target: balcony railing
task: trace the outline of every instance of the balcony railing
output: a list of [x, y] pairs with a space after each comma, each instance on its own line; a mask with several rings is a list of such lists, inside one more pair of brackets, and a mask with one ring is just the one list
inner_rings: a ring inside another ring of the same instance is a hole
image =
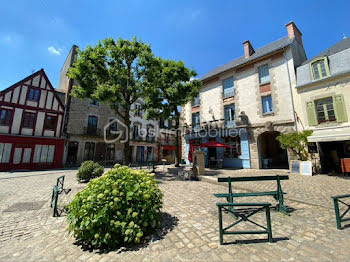
[[87, 126], [89, 127], [84, 127], [84, 135], [97, 136], [101, 135], [101, 129], [95, 127], [91, 127]]
[[230, 121], [226, 120], [225, 123], [225, 127], [228, 128], [236, 127], [236, 121], [234, 120], [228, 120]]
[[224, 89], [224, 93], [223, 94], [224, 98], [226, 98], [231, 97], [235, 95], [235, 89], [233, 88], [226, 88], [228, 89]]

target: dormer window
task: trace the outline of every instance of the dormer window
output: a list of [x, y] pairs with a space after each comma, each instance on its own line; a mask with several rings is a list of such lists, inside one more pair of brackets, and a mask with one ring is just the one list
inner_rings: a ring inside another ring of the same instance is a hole
[[313, 61], [310, 65], [311, 69], [311, 75], [313, 80], [317, 80], [328, 76], [330, 75], [328, 64], [328, 60], [327, 57], [323, 57]]

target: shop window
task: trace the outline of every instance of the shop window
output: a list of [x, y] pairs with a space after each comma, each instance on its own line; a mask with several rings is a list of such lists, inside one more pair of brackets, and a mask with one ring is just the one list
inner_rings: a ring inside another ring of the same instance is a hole
[[114, 160], [115, 154], [115, 144], [107, 144], [106, 159], [107, 160]]
[[0, 163], [9, 163], [11, 153], [12, 145], [13, 144], [7, 143], [0, 143]]
[[94, 158], [95, 143], [91, 142], [87, 142], [85, 143], [84, 160], [93, 160]]
[[224, 144], [227, 144], [233, 147], [230, 148], [224, 148], [224, 158], [236, 158], [241, 155], [240, 137], [238, 136], [234, 136], [236, 137], [225, 137], [224, 140]]
[[52, 163], [54, 158], [55, 146], [53, 145], [36, 145], [35, 147], [33, 159], [33, 163]]

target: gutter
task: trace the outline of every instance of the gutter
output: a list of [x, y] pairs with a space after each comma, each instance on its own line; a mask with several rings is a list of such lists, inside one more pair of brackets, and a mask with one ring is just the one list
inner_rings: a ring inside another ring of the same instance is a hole
[[297, 86], [295, 87], [298, 89], [299, 89], [314, 85], [315, 84], [320, 84], [326, 82], [330, 80], [332, 80], [338, 77], [346, 76], [346, 75], [350, 74], [350, 70], [346, 71], [345, 71], [335, 74], [332, 75], [315, 81], [309, 82], [305, 84]]
[[296, 120], [295, 114], [294, 101], [293, 97], [292, 88], [291, 80], [289, 68], [288, 61], [286, 56], [285, 47], [283, 47], [283, 55], [285, 59], [285, 62], [287, 69], [288, 78], [290, 93], [292, 105], [293, 116], [294, 126], [297, 133], [298, 130]]

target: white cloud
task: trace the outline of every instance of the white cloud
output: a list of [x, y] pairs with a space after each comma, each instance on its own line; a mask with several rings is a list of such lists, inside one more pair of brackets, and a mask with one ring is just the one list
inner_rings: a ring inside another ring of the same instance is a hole
[[64, 51], [60, 48], [56, 49], [54, 46], [50, 46], [49, 48], [48, 46], [48, 50], [51, 54], [60, 56], [62, 51]]

